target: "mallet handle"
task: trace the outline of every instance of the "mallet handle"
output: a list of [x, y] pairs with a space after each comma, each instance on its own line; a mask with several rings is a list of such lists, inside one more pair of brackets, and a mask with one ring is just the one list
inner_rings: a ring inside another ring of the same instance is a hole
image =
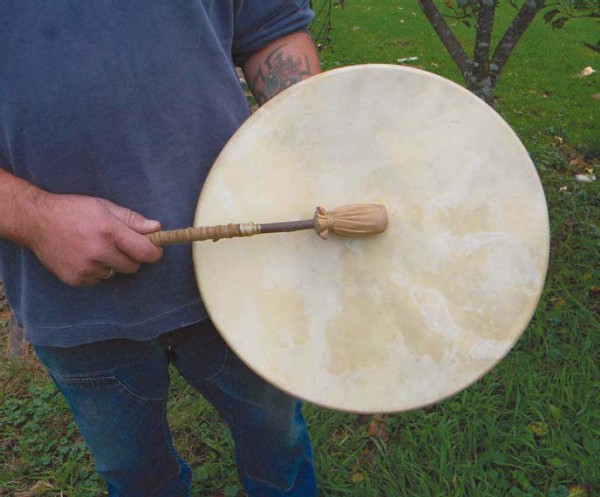
[[232, 224], [202, 227], [193, 227], [168, 231], [161, 231], [146, 235], [155, 245], [160, 246], [208, 240], [216, 241], [223, 238], [247, 237], [260, 234], [297, 231], [301, 230], [314, 229], [321, 238], [327, 239], [330, 233], [347, 237], [363, 237], [382, 233], [386, 230], [388, 222], [386, 209], [383, 205], [371, 204], [352, 204], [339, 207], [329, 211], [322, 207], [317, 207], [314, 218], [307, 220], [261, 224], [249, 223]]
[[314, 229], [314, 219], [307, 220], [262, 224], [246, 223], [221, 225], [201, 227], [193, 227], [181, 229], [160, 231], [146, 235], [155, 245], [160, 246], [188, 243], [199, 241], [211, 240], [216, 241], [223, 238], [227, 238], [246, 237], [261, 234], [298, 231], [299, 230]]

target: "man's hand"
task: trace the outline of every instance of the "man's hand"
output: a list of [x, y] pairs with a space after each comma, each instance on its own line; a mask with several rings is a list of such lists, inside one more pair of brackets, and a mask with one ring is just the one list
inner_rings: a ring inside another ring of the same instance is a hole
[[74, 195], [61, 195], [45, 194], [37, 203], [38, 216], [35, 224], [37, 229], [29, 237], [29, 248], [34, 252], [45, 267], [65, 283], [75, 286], [93, 286], [109, 275], [112, 269], [118, 273], [131, 274], [136, 272], [142, 263], [155, 263], [162, 257], [162, 250], [154, 245], [143, 235], [160, 229], [160, 223], [149, 220], [134, 212], [99, 198]]
[[48, 193], [0, 168], [0, 238], [5, 238], [34, 252], [45, 267], [65, 283], [76, 286], [90, 286], [95, 285], [114, 271], [127, 274], [135, 273], [142, 263], [155, 263], [161, 258], [162, 250], [151, 243], [144, 235], [161, 229], [159, 222], [149, 220], [129, 210], [102, 199], [76, 195], [60, 195]]

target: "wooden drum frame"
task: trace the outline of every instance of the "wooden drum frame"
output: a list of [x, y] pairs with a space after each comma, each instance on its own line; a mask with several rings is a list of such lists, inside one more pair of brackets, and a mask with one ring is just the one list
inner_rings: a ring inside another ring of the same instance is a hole
[[328, 208], [355, 203], [384, 204], [388, 210], [389, 226], [383, 234], [361, 239], [329, 238], [326, 242], [308, 231], [193, 244], [194, 266], [202, 297], [211, 317], [224, 339], [251, 369], [271, 383], [297, 397], [336, 410], [369, 413], [405, 411], [435, 403], [466, 388], [496, 365], [522, 334], [534, 312], [543, 287], [549, 255], [549, 230], [546, 204], [540, 180], [525, 148], [511, 129], [494, 110], [465, 89], [441, 77], [416, 69], [396, 66], [366, 65], [333, 70], [299, 83], [267, 103], [243, 125], [224, 148], [209, 175], [198, 202], [195, 226], [250, 220], [258, 222], [310, 218], [317, 204]]

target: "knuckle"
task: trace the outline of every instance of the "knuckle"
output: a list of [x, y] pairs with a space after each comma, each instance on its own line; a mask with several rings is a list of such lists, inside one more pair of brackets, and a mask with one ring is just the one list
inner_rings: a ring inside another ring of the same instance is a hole
[[128, 210], [126, 214], [126, 220], [127, 224], [132, 225], [135, 223], [139, 220], [139, 216], [134, 212], [130, 210]]
[[113, 227], [113, 223], [105, 221], [103, 221], [99, 223], [98, 228], [99, 235], [105, 238], [112, 237], [114, 229]]
[[[93, 245], [89, 250], [87, 254], [87, 258], [91, 261], [101, 261], [106, 251], [106, 247], [98, 245]], [[88, 272], [91, 270], [87, 268], [86, 268], [82, 270], [86, 271], [84, 272]]]

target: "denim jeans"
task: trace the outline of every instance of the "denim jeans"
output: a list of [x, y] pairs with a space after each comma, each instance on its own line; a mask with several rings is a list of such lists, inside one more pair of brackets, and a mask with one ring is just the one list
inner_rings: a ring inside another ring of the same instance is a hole
[[317, 494], [312, 451], [299, 402], [269, 385], [248, 369], [227, 346], [208, 320], [196, 325], [163, 335], [152, 341], [110, 340], [68, 348], [36, 347], [36, 353], [67, 401], [77, 425], [94, 458], [97, 470], [106, 480], [109, 497], [163, 497], [188, 496], [190, 492], [191, 469], [176, 455], [166, 417], [167, 394], [169, 383], [168, 365], [173, 364], [187, 381], [213, 404], [230, 428], [235, 444], [235, 455], [239, 479], [249, 496], [264, 497], [288, 496], [309, 497]]

